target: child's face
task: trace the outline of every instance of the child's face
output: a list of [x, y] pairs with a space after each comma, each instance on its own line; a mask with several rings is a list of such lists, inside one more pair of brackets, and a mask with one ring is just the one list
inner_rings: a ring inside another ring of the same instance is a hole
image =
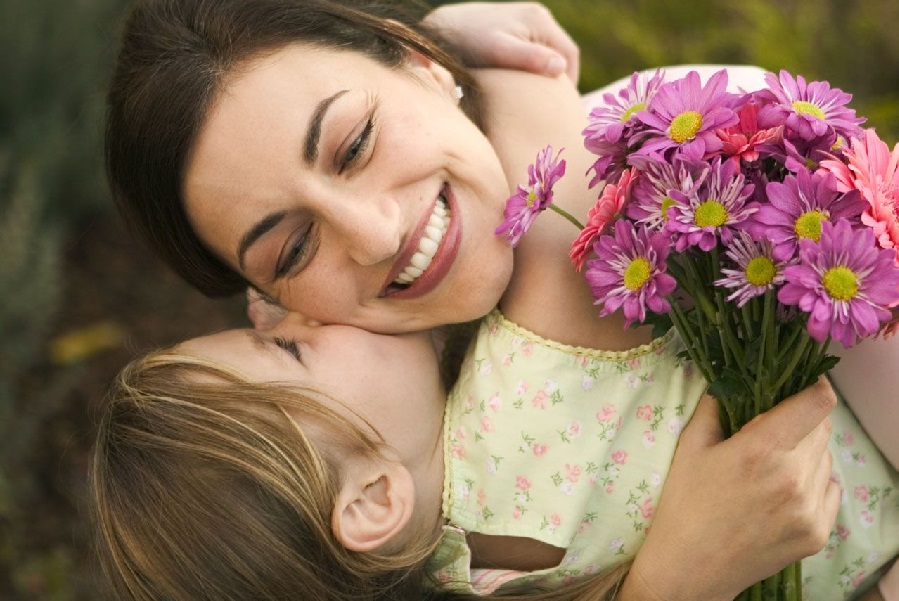
[[440, 380], [437, 357], [428, 333], [385, 335], [375, 334], [354, 327], [337, 325], [309, 326], [289, 314], [276, 328], [264, 332], [250, 329], [230, 330], [190, 340], [180, 345], [180, 350], [189, 354], [203, 356], [241, 371], [250, 381], [283, 383], [315, 389], [351, 410], [349, 415], [367, 430], [360, 418], [375, 428], [382, 437], [402, 455], [420, 453], [423, 445], [433, 445], [435, 433], [438, 437], [446, 396]]

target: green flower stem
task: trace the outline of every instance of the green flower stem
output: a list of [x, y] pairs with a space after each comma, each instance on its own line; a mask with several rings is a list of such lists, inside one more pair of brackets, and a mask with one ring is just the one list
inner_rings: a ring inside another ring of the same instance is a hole
[[804, 339], [799, 342], [798, 346], [794, 351], [793, 356], [789, 363], [786, 365], [777, 381], [773, 384], [772, 391], [779, 391], [787, 380], [793, 373], [804, 357], [807, 357], [810, 349], [809, 339]]
[[712, 382], [714, 378], [707, 356], [702, 350], [697, 342], [695, 333], [688, 325], [686, 318], [682, 309], [674, 298], [668, 297], [667, 299], [672, 307], [671, 316], [677, 330], [683, 338], [689, 352], [697, 366], [707, 382]]
[[551, 203], [547, 206], [551, 209], [569, 221], [576, 226], [579, 230], [583, 230], [584, 226], [576, 218], [566, 211], [556, 205]]

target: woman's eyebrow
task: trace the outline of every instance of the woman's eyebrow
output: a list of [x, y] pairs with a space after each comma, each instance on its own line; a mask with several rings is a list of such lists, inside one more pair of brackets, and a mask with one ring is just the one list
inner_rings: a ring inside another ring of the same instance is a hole
[[239, 243], [237, 252], [238, 262], [242, 271], [245, 271], [245, 256], [248, 249], [260, 238], [266, 233], [275, 227], [286, 215], [286, 211], [279, 211], [266, 216], [258, 222], [249, 230], [243, 235]]
[[321, 129], [324, 118], [327, 111], [336, 100], [350, 90], [344, 89], [326, 98], [319, 102], [311, 117], [309, 126], [305, 140], [304, 149], [304, 159], [308, 166], [312, 166], [317, 158], [318, 154], [318, 146], [321, 134]]

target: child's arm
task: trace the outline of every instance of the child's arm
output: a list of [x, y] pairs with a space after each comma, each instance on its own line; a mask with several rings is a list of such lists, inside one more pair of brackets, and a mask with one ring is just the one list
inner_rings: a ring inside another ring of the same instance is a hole
[[889, 462], [895, 467], [899, 467], [899, 335], [886, 339], [865, 340], [850, 349], [844, 349], [836, 343], [831, 347], [842, 359], [830, 373], [835, 387], [843, 396], [868, 434]]

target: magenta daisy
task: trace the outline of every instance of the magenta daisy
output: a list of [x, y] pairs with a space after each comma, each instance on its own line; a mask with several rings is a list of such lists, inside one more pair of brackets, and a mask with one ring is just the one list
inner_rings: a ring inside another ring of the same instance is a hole
[[597, 258], [588, 261], [585, 276], [590, 285], [597, 304], [604, 304], [599, 316], [605, 316], [622, 307], [626, 327], [635, 321], [644, 322], [647, 308], [656, 313], [667, 313], [671, 308], [665, 297], [673, 292], [676, 286], [675, 279], [666, 273], [666, 260], [670, 247], [667, 236], [663, 233], [650, 233], [644, 228], [635, 229], [623, 219], [615, 222], [613, 235], [600, 236], [594, 245]]
[[709, 170], [708, 164], [704, 162], [691, 162], [675, 156], [673, 163], [654, 161], [646, 157], [634, 157], [635, 166], [642, 174], [635, 186], [633, 194], [634, 200], [628, 205], [627, 216], [638, 224], [643, 225], [654, 232], [661, 231], [666, 225], [668, 218], [667, 211], [675, 202], [669, 194], [673, 189], [689, 194], [705, 180]]
[[646, 108], [662, 84], [664, 72], [658, 69], [651, 77], [636, 71], [630, 78], [628, 84], [615, 95], [608, 93], [603, 94], [603, 104], [592, 109], [588, 118], [588, 125], [583, 131], [586, 148], [599, 154], [592, 146], [596, 142], [601, 141], [616, 142], [629, 136], [623, 135], [628, 126], [636, 124], [635, 114]]
[[632, 189], [638, 173], [636, 169], [632, 169], [625, 172], [618, 183], [605, 185], [600, 197], [588, 213], [588, 217], [585, 226], [572, 244], [569, 256], [578, 271], [580, 271], [588, 253], [592, 248], [593, 241], [596, 237], [605, 233], [612, 221], [618, 218], [627, 204], [630, 200]]
[[808, 83], [801, 75], [795, 78], [785, 70], [781, 70], [779, 76], [767, 72], [765, 79], [769, 89], [757, 92], [757, 97], [764, 100], [766, 104], [761, 110], [758, 116], [759, 123], [764, 129], [784, 125], [802, 138], [808, 140], [825, 135], [831, 129], [844, 138], [857, 137], [860, 133], [859, 125], [866, 119], [855, 117], [855, 110], [846, 107], [852, 96], [837, 88], [831, 88], [827, 81], [813, 81]]
[[549, 206], [553, 200], [552, 187], [565, 174], [566, 161], [558, 159], [563, 149], [554, 157], [552, 146], [548, 146], [539, 152], [536, 158], [536, 162], [528, 167], [528, 188], [519, 185], [516, 193], [507, 200], [504, 212], [504, 220], [496, 230], [494, 234], [499, 235], [505, 234], [512, 246], [516, 246], [535, 220], [537, 214]]
[[675, 250], [681, 252], [692, 246], [697, 246], [704, 251], [711, 250], [720, 238], [723, 243], [728, 244], [732, 239], [734, 229], [748, 219], [758, 209], [746, 202], [753, 194], [754, 185], [748, 183], [736, 164], [730, 160], [722, 162], [720, 157], [716, 157], [711, 164], [708, 177], [696, 190], [688, 194], [675, 190], [671, 191], [671, 197], [675, 202], [668, 210], [667, 230], [681, 234], [675, 242]]
[[638, 135], [643, 144], [636, 153], [641, 155], [660, 156], [673, 150], [695, 161], [722, 148], [722, 143], [714, 131], [738, 123], [738, 117], [731, 107], [736, 97], [726, 92], [727, 72], [723, 69], [712, 75], [705, 86], [701, 85], [700, 77], [696, 71], [689, 72], [684, 78], [667, 83], [660, 87], [646, 110], [636, 113], [637, 118], [646, 125], [647, 131]]
[[825, 160], [820, 163], [821, 168], [834, 174], [837, 180], [837, 189], [841, 191], [858, 190], [863, 198], [869, 205], [861, 217], [862, 222], [873, 230], [880, 248], [899, 248], [899, 220], [896, 215], [899, 210], [899, 144], [895, 145], [891, 152], [887, 144], [878, 137], [874, 129], [866, 129], [863, 138], [852, 139], [849, 149], [844, 149], [843, 156], [846, 162], [836, 159]]
[[778, 294], [778, 300], [785, 305], [796, 305], [808, 315], [807, 330], [816, 341], [824, 342], [829, 336], [848, 348], [859, 339], [878, 333], [882, 323], [891, 320], [891, 314], [887, 307], [899, 298], [899, 272], [894, 267], [895, 249], [877, 249], [871, 230], [854, 230], [847, 220], [839, 220], [834, 223], [822, 222], [820, 241], [816, 243], [809, 239], [800, 240], [799, 258], [801, 263], [785, 268], [786, 282]]
[[747, 232], [738, 231], [726, 248], [725, 254], [733, 263], [734, 267], [722, 267], [721, 272], [724, 277], [715, 281], [715, 285], [723, 287], [733, 291], [725, 300], [735, 301], [738, 307], [745, 305], [749, 300], [781, 285], [784, 281], [783, 272], [787, 265], [784, 261], [776, 261], [773, 257], [773, 244], [766, 240], [757, 243]]
[[745, 227], [756, 239], [768, 239], [774, 243], [774, 257], [780, 261], [794, 256], [799, 239], [807, 238], [817, 242], [820, 237], [822, 222], [848, 219], [857, 223], [865, 205], [855, 190], [844, 194], [837, 191], [834, 176], [821, 171], [811, 172], [803, 168], [794, 175], [788, 175], [783, 182], [769, 182], [766, 187], [769, 204], [759, 204], [758, 210]]

